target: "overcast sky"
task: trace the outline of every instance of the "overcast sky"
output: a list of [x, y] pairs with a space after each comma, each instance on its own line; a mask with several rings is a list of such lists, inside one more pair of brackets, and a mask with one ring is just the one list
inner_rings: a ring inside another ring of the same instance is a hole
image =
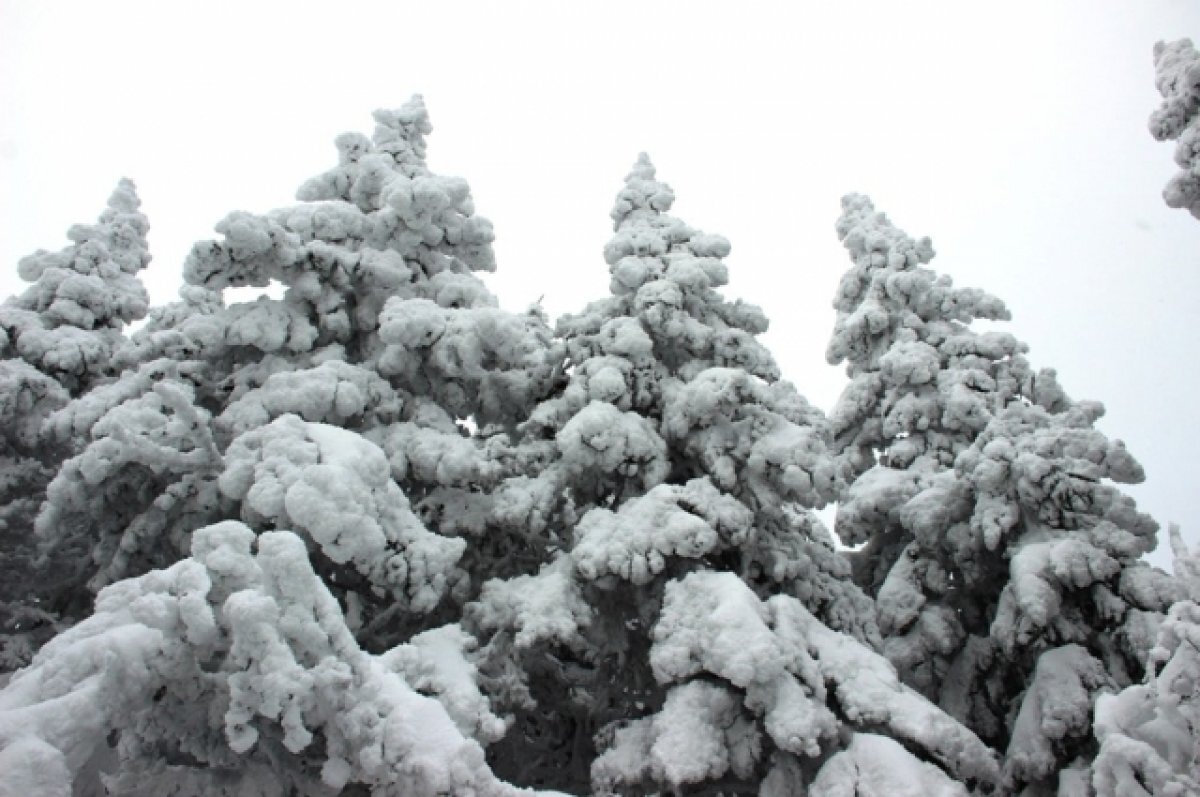
[[186, 251], [230, 210], [263, 211], [289, 203], [299, 182], [335, 163], [334, 136], [347, 129], [371, 131], [370, 111], [423, 92], [433, 119], [429, 164], [436, 172], [468, 178], [480, 212], [496, 224], [499, 271], [487, 280], [507, 308], [519, 310], [540, 297], [552, 315], [575, 310], [608, 291], [601, 249], [611, 231], [607, 211], [638, 151], [647, 150], [678, 196], [674, 212], [694, 226], [731, 238], [731, 294], [762, 305], [773, 322], [767, 338], [788, 377], [813, 401], [828, 410], [845, 383], [841, 372], [824, 364], [835, 286], [848, 261], [832, 229], [842, 193], [864, 191], [908, 233], [933, 237], [936, 269], [1005, 298], [1036, 365], [1056, 367], [1070, 394], [1106, 403], [1105, 431], [1125, 440], [1149, 473], [1134, 495], [1160, 522], [1179, 521], [1192, 541], [1200, 533], [1200, 222], [1163, 204], [1160, 190], [1173, 172], [1172, 147], [1151, 140], [1145, 120], [1157, 104], [1150, 49], [1156, 40], [1200, 36], [1200, 4], [1192, 0], [1080, 0], [1069, 2], [624, 3], [341, 3], [333, 4], [57, 2], [0, 0], [0, 295], [20, 290], [16, 261], [37, 248], [60, 249], [70, 223], [94, 221], [119, 176], [136, 180], [150, 221], [154, 262], [144, 277], [156, 304], [174, 299]]

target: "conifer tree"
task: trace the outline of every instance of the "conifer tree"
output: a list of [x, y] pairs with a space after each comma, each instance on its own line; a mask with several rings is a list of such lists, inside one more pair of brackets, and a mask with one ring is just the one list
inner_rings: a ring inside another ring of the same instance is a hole
[[1091, 708], [1098, 694], [1139, 680], [1159, 621], [1180, 592], [1173, 579], [1138, 560], [1154, 547], [1157, 525], [1107, 480], [1132, 484], [1143, 479], [1142, 470], [1119, 441], [1109, 441], [1094, 425], [1104, 408], [1096, 402], [1072, 402], [1048, 371], [1033, 372], [1019, 343], [1008, 333], [970, 329], [972, 319], [1006, 317], [1002, 304], [979, 291], [958, 289], [923, 265], [933, 257], [928, 241], [912, 241], [861, 197], [851, 196], [837, 228], [855, 264], [842, 281], [830, 360], [848, 359], [851, 382], [834, 412], [835, 429], [850, 467], [861, 471], [839, 505], [837, 530], [847, 544], [867, 543], [857, 554], [859, 579], [877, 597], [885, 653], [904, 678], [1004, 753], [1007, 788], [1053, 785], [1061, 769], [1091, 756]]
[[40, 250], [20, 261], [18, 272], [31, 286], [0, 306], [0, 452], [0, 573], [0, 628], [3, 632], [0, 670], [23, 664], [34, 647], [63, 620], [62, 607], [51, 600], [56, 593], [70, 588], [71, 579], [63, 574], [85, 551], [41, 561], [33, 533], [34, 519], [46, 495], [46, 488], [63, 460], [72, 454], [75, 441], [45, 433], [43, 423], [70, 400], [114, 377], [113, 355], [125, 339], [123, 327], [147, 314], [148, 296], [137, 275], [150, 261], [146, 236], [148, 226], [132, 181], [121, 179], [95, 225], [75, 225], [67, 231], [72, 244], [56, 253]]
[[[1145, 678], [1114, 694], [1100, 696], [1094, 711], [1094, 734], [1100, 749], [1090, 769], [1074, 771], [1079, 793], [1113, 797], [1117, 795], [1180, 795], [1200, 792], [1200, 674], [1200, 555], [1187, 549], [1178, 527], [1172, 524], [1169, 531], [1174, 552], [1174, 573], [1183, 595], [1170, 607], [1146, 662]], [[1163, 194], [1169, 207], [1184, 207], [1200, 218], [1200, 153], [1196, 152], [1200, 126], [1200, 56], [1188, 38], [1173, 42], [1155, 44], [1154, 53], [1157, 86], [1165, 101], [1150, 117], [1150, 131], [1157, 140], [1177, 140], [1175, 160], [1182, 170], [1170, 180]]]
[[[414, 504], [451, 485], [480, 491], [502, 474], [502, 442], [471, 435], [470, 426], [511, 430], [552, 377], [550, 333], [539, 313], [506, 314], [471, 271], [492, 269], [491, 226], [475, 214], [465, 181], [433, 175], [423, 163], [429, 118], [419, 97], [397, 111], [376, 112], [376, 134], [339, 136], [340, 165], [300, 187], [300, 205], [262, 215], [234, 212], [216, 226], [223, 240], [196, 244], [187, 262], [181, 301], [160, 310], [116, 356], [122, 378], [94, 388], [47, 418], [49, 433], [87, 442], [59, 471], [37, 526], [52, 550], [84, 554], [74, 582], [98, 591], [95, 614], [41, 653], [0, 704], [0, 729], [20, 728], [25, 743], [0, 733], [6, 763], [20, 762], [26, 774], [63, 769], [68, 780], [109, 733], [118, 740], [114, 793], [249, 794], [349, 788], [388, 793], [518, 793], [489, 774], [480, 745], [501, 736], [507, 723], [489, 711], [467, 656], [473, 641], [455, 627], [437, 628], [478, 585], [466, 569], [487, 560], [465, 556], [469, 540], [426, 525]], [[225, 287], [283, 285], [283, 297], [226, 305]], [[72, 729], [57, 726], [54, 705], [90, 704]], [[133, 671], [103, 653], [123, 647], [143, 660]], [[110, 692], [89, 692], [94, 683], [110, 683]]]
[[95, 225], [74, 224], [67, 232], [73, 244], [55, 253], [41, 250], [21, 260], [18, 273], [32, 285], [21, 296], [11, 298], [0, 307], [0, 345], [6, 357], [18, 357], [59, 382], [74, 397], [112, 374], [113, 355], [124, 340], [123, 326], [146, 315], [149, 295], [136, 275], [151, 261], [145, 236], [149, 226], [132, 182], [123, 178], [108, 201], [108, 205]]
[[[419, 96], [398, 110], [377, 112], [374, 137], [348, 133], [337, 138], [340, 165], [300, 186], [299, 205], [262, 215], [235, 211], [216, 225], [222, 240], [197, 243], [185, 263], [183, 301], [157, 312], [117, 359], [128, 369], [122, 381], [83, 397], [56, 415], [51, 425], [67, 436], [85, 435], [89, 445], [58, 474], [38, 526], [47, 543], [61, 550], [81, 544], [93, 552], [79, 576], [95, 590], [113, 580], [170, 563], [187, 554], [189, 532], [217, 519], [238, 517], [258, 528], [284, 526], [313, 533], [320, 572], [339, 573], [339, 597], [353, 606], [392, 604], [394, 610], [370, 626], [368, 636], [406, 636], [413, 631], [400, 608], [415, 605], [427, 613], [439, 602], [424, 593], [465, 597], [465, 571], [440, 572], [464, 554], [464, 541], [429, 534], [410, 506], [446, 485], [486, 483], [498, 470], [462, 424], [513, 426], [552, 369], [545, 361], [550, 332], [537, 312], [518, 316], [501, 310], [473, 271], [494, 269], [491, 226], [475, 213], [465, 180], [434, 175], [424, 164], [428, 114]], [[384, 526], [392, 547], [397, 536], [425, 535], [432, 573], [401, 556], [390, 573], [351, 556], [273, 498], [264, 504], [260, 479], [281, 468], [290, 473], [270, 489], [290, 492], [306, 466], [321, 458], [322, 444], [299, 420], [353, 430], [381, 447], [388, 466], [367, 481], [384, 491], [390, 471], [405, 495], [391, 511], [408, 533]], [[220, 292], [233, 286], [267, 287], [274, 281], [284, 288], [282, 297], [225, 305]]]

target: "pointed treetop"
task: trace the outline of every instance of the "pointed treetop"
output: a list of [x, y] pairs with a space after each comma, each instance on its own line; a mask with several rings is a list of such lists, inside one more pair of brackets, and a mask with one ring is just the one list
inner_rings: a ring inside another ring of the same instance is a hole
[[107, 203], [108, 207], [100, 219], [108, 220], [121, 213], [136, 213], [140, 207], [141, 203], [134, 181], [126, 177], [122, 177], [110, 196]]
[[930, 238], [914, 239], [895, 226], [885, 214], [877, 211], [868, 197], [852, 193], [842, 199], [843, 212], [835, 227], [854, 264], [841, 279], [834, 302], [838, 315], [832, 339], [827, 350], [827, 361], [835, 365], [845, 360], [854, 365], [872, 362], [883, 354], [894, 341], [920, 339], [936, 346], [974, 319], [1008, 320], [1011, 316], [1001, 300], [979, 289], [954, 287], [952, 279], [924, 267], [935, 255]]
[[17, 300], [23, 307], [43, 311], [59, 302], [59, 308], [87, 306], [89, 311], [76, 318], [79, 313], [70, 313], [71, 318], [58, 318], [57, 322], [74, 324], [88, 328], [106, 325], [116, 318], [125, 323], [143, 317], [148, 309], [148, 295], [139, 280], [129, 277], [147, 266], [151, 259], [146, 238], [149, 228], [148, 218], [139, 211], [140, 202], [133, 181], [122, 177], [108, 201], [96, 224], [75, 224], [68, 229], [67, 236], [74, 244], [55, 253], [41, 250], [19, 260], [18, 271], [23, 280], [36, 284]]
[[633, 223], [636, 217], [663, 214], [670, 210], [675, 198], [673, 190], [666, 184], [656, 179], [656, 171], [648, 155], [644, 152], [639, 154], [638, 158], [625, 180], [625, 185], [619, 193], [610, 215], [614, 222], [614, 230], [619, 230], [628, 223]]
[[415, 94], [398, 109], [382, 109], [374, 111], [373, 116], [377, 124], [373, 137], [377, 151], [389, 153], [400, 166], [424, 167], [426, 154], [425, 136], [432, 132], [432, 126], [422, 95]]

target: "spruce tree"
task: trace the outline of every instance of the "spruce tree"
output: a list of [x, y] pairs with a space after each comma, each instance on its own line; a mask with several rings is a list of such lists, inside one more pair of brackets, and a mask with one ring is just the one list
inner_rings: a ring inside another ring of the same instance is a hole
[[[344, 787], [388, 793], [516, 793], [489, 774], [480, 747], [506, 729], [474, 682], [471, 638], [453, 626], [440, 627], [491, 573], [484, 555], [470, 555], [461, 517], [438, 517], [424, 505], [439, 489], [485, 490], [504, 473], [503, 440], [553, 378], [551, 334], [539, 312], [506, 314], [471, 271], [492, 269], [491, 226], [475, 214], [465, 181], [433, 175], [423, 163], [429, 118], [419, 98], [398, 110], [377, 112], [374, 136], [340, 136], [341, 164], [300, 187], [300, 205], [262, 215], [234, 212], [216, 226], [223, 239], [197, 244], [187, 260], [181, 301], [160, 310], [115, 356], [122, 378], [93, 388], [47, 418], [50, 433], [86, 440], [53, 481], [37, 525], [49, 549], [82, 553], [72, 584], [98, 590], [95, 614], [42, 653], [0, 706], [0, 727], [21, 727], [61, 753], [34, 746], [73, 773], [106, 736], [117, 740], [114, 793], [285, 793]], [[226, 305], [226, 287], [283, 285], [284, 296]], [[94, 703], [65, 736], [46, 704]], [[125, 647], [145, 660], [135, 671], [90, 652]], [[65, 669], [121, 686], [97, 697], [86, 683], [50, 675]], [[71, 589], [64, 596], [80, 613], [86, 591]], [[452, 513], [471, 514], [471, 505], [451, 504]], [[24, 747], [4, 753], [26, 761]]]
[[879, 641], [871, 603], [849, 580], [849, 568], [813, 511], [838, 489], [826, 421], [781, 375], [772, 357], [757, 339], [767, 322], [758, 308], [722, 297], [729, 243], [668, 216], [674, 197], [644, 155], [628, 176], [612, 214], [616, 233], [605, 249], [613, 294], [559, 323], [569, 358], [565, 385], [523, 424], [524, 444], [546, 452], [546, 466], [520, 483], [531, 533], [553, 536], [562, 551], [537, 573], [492, 581], [466, 612], [466, 626], [483, 638], [481, 669], [495, 706], [514, 709], [516, 725], [488, 751], [497, 771], [520, 784], [553, 786], [575, 792], [636, 793], [663, 789], [710, 793], [794, 794], [810, 786], [828, 791], [883, 788], [887, 775], [870, 764], [880, 754], [906, 768], [916, 789], [949, 787], [948, 773], [969, 782], [990, 783], [997, 776], [992, 754], [966, 729], [899, 682], [885, 660], [869, 647]]
[[1052, 787], [1062, 769], [1092, 757], [1091, 709], [1098, 694], [1139, 680], [1159, 622], [1180, 591], [1176, 581], [1138, 560], [1155, 545], [1156, 523], [1110, 482], [1133, 483], [1143, 480], [1142, 469], [1119, 441], [1111, 441], [1093, 426], [1104, 410], [1097, 402], [1071, 402], [1049, 371], [1034, 372], [1023, 355], [1026, 348], [1006, 332], [972, 330], [971, 320], [1005, 318], [1003, 305], [980, 291], [959, 289], [924, 266], [933, 256], [928, 241], [912, 241], [862, 197], [847, 197], [838, 230], [855, 264], [842, 281], [831, 359], [847, 358], [852, 381], [833, 415], [848, 467], [861, 471], [839, 504], [837, 530], [847, 544], [867, 542], [857, 554], [861, 582], [878, 600], [885, 652], [903, 677], [1005, 754], [1005, 787]]
[[[348, 133], [337, 138], [340, 165], [300, 186], [299, 205], [260, 215], [237, 211], [215, 225], [223, 239], [195, 244], [187, 260], [181, 301], [158, 312], [117, 356], [127, 372], [122, 381], [78, 399], [52, 420], [65, 436], [84, 434], [89, 445], [60, 471], [38, 524], [43, 537], [58, 550], [81, 545], [93, 551], [79, 576], [94, 589], [186, 556], [190, 532], [214, 520], [238, 517], [258, 528], [285, 527], [312, 532], [321, 573], [339, 573], [339, 597], [354, 607], [394, 605], [364, 631], [378, 650], [413, 631], [405, 609], [414, 604], [426, 613], [455, 589], [465, 598], [466, 572], [453, 566], [466, 549], [463, 540], [429, 534], [410, 506], [448, 485], [486, 483], [498, 470], [464, 424], [512, 426], [551, 371], [544, 361], [550, 334], [539, 314], [506, 314], [472, 271], [494, 269], [491, 224], [475, 214], [466, 181], [434, 175], [424, 164], [428, 114], [419, 96], [398, 110], [377, 112], [374, 137]], [[289, 492], [325, 448], [301, 421], [352, 430], [381, 447], [389, 467], [368, 477], [371, 489], [386, 490], [389, 473], [405, 494], [390, 511], [409, 532], [387, 527], [374, 557], [414, 535], [424, 539], [432, 573], [401, 555], [389, 572], [345, 550], [273, 497], [264, 502], [259, 477], [285, 471], [270, 490]], [[225, 305], [221, 294], [227, 287], [268, 287], [273, 282], [284, 287], [283, 296]]]
[[87, 551], [57, 552], [49, 558], [39, 553], [34, 534], [34, 519], [46, 496], [47, 487], [65, 458], [74, 453], [75, 439], [63, 439], [44, 430], [44, 423], [70, 400], [115, 377], [114, 354], [125, 340], [124, 327], [146, 315], [149, 298], [138, 276], [150, 261], [146, 236], [149, 226], [132, 181], [121, 179], [95, 225], [72, 225], [67, 234], [72, 244], [57, 252], [41, 250], [19, 261], [18, 273], [31, 287], [0, 305], [0, 446], [0, 546], [5, 552], [0, 565], [0, 630], [3, 634], [0, 670], [24, 664], [34, 647], [71, 615], [55, 597], [72, 590], [74, 582], [67, 573]]

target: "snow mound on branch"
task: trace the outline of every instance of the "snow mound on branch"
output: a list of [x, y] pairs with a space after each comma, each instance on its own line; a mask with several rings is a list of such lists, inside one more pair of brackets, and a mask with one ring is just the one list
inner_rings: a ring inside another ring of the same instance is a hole
[[592, 782], [600, 793], [648, 778], [677, 786], [719, 778], [730, 771], [740, 778], [750, 777], [761, 754], [761, 737], [753, 722], [742, 712], [740, 696], [721, 685], [700, 681], [694, 681], [675, 687], [669, 692], [662, 709], [652, 717], [633, 721], [615, 732], [612, 744], [592, 765]]
[[666, 445], [646, 418], [631, 412], [622, 412], [607, 402], [592, 401], [566, 423], [556, 437], [562, 456], [562, 467], [572, 474], [601, 478], [607, 474], [619, 474], [648, 489], [662, 481], [669, 471]]
[[965, 786], [948, 780], [943, 772], [934, 765], [916, 760], [903, 746], [888, 737], [867, 733], [859, 733], [854, 736], [846, 749], [834, 755], [822, 768], [810, 787], [810, 793], [824, 797], [966, 797], [969, 793]]
[[465, 540], [441, 537], [428, 531], [411, 511], [407, 500], [391, 478], [387, 458], [377, 446], [355, 433], [318, 423], [308, 423], [293, 415], [284, 415], [267, 425], [239, 436], [230, 446], [226, 458], [227, 468], [218, 481], [223, 494], [242, 503], [243, 516], [251, 522], [294, 528], [305, 532], [335, 564], [351, 563], [378, 588], [390, 591], [417, 612], [431, 611], [444, 596], [464, 581], [456, 565], [465, 548]]
[[235, 436], [263, 425], [284, 414], [297, 414], [306, 421], [327, 423], [342, 427], [369, 412], [378, 420], [386, 422], [399, 415], [400, 401], [389, 384], [371, 371], [337, 360], [331, 360], [312, 368], [272, 374], [261, 387], [249, 391], [227, 406], [217, 420]]
[[463, 735], [485, 744], [502, 739], [509, 724], [493, 713], [488, 698], [480, 692], [477, 668], [471, 657], [478, 645], [476, 639], [457, 625], [448, 625], [423, 632], [382, 655], [381, 660], [385, 666], [403, 676], [406, 682], [419, 692], [435, 697], [443, 706]]
[[834, 468], [826, 446], [826, 427], [823, 417], [800, 396], [789, 383], [767, 384], [743, 370], [728, 368], [708, 368], [672, 392], [663, 410], [663, 429], [668, 438], [679, 442], [699, 461], [720, 487], [731, 490], [742, 484], [767, 506], [794, 501], [808, 507], [820, 507], [832, 497], [835, 479]]
[[72, 777], [63, 755], [57, 748], [38, 738], [29, 736], [19, 738], [0, 750], [0, 771], [3, 775], [0, 785], [0, 797], [69, 797], [72, 793]]
[[751, 529], [753, 514], [742, 503], [714, 488], [707, 479], [694, 479], [684, 486], [658, 485], [643, 496], [628, 501], [615, 512], [600, 507], [589, 511], [575, 528], [575, 540], [570, 554], [581, 577], [592, 581], [612, 573], [637, 585], [649, 583], [665, 566], [667, 557], [699, 558], [720, 547], [740, 544]]
[[1012, 782], [1034, 782], [1052, 775], [1059, 766], [1057, 752], [1062, 746], [1087, 735], [1095, 696], [1100, 688], [1111, 688], [1113, 684], [1103, 664], [1079, 645], [1068, 645], [1044, 652], [1039, 656], [1032, 680], [1021, 702], [1019, 711], [1013, 723], [1005, 764], [1005, 777]]
[[[593, 764], [593, 777], [602, 784], [637, 784], [650, 774], [676, 786], [751, 766], [760, 753], [754, 724], [756, 717], [779, 750], [796, 757], [817, 757], [843, 733], [852, 736], [869, 729], [885, 730], [941, 765], [950, 774], [896, 745], [892, 754], [906, 756], [907, 767], [921, 774], [922, 781], [947, 789], [958, 789], [951, 778], [996, 783], [999, 774], [995, 755], [967, 729], [900, 682], [888, 661], [853, 639], [827, 628], [792, 597], [779, 595], [762, 602], [734, 573], [695, 572], [667, 585], [661, 614], [654, 630], [650, 659], [656, 681], [670, 687], [663, 711], [618, 729], [611, 746]], [[701, 729], [701, 742], [691, 746], [673, 743], [673, 728], [692, 727], [727, 729], [726, 734]], [[837, 758], [829, 782], [846, 781], [849, 761]], [[709, 688], [693, 678], [717, 675], [727, 687]], [[828, 708], [829, 688], [836, 694], [839, 714]], [[740, 710], [730, 695], [742, 694]]]
[[571, 645], [580, 642], [580, 629], [591, 622], [593, 610], [579, 593], [579, 586], [573, 577], [573, 568], [571, 558], [562, 554], [535, 574], [506, 579], [494, 579], [484, 584], [479, 599], [467, 607], [468, 618], [477, 626], [486, 630], [507, 629], [515, 632], [514, 641], [517, 648], [528, 648], [545, 641], [556, 641]]

